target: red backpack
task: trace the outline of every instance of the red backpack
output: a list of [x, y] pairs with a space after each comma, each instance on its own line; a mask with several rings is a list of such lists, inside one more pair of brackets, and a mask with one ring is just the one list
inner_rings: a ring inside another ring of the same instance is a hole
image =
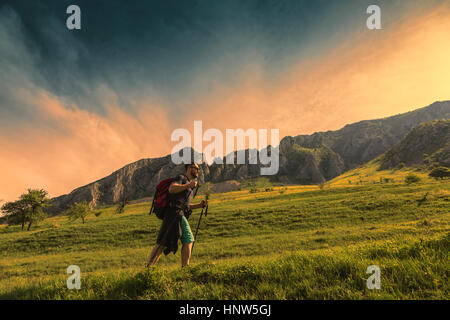
[[[168, 206], [169, 202], [169, 188], [171, 184], [176, 178], [168, 178], [163, 180], [156, 186], [156, 190], [153, 199], [152, 205], [149, 214], [150, 215], [153, 211], [157, 217], [163, 221], [165, 210]], [[194, 199], [199, 188], [198, 184], [193, 195]]]
[[169, 189], [170, 185], [174, 180], [174, 178], [167, 178], [159, 183], [156, 187], [156, 190], [153, 199], [152, 205], [149, 213], [150, 215], [153, 211], [157, 217], [162, 220], [164, 219], [164, 212], [168, 205]]

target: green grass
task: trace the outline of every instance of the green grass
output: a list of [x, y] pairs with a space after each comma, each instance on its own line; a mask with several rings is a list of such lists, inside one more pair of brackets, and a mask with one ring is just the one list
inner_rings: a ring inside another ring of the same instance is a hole
[[[89, 215], [85, 224], [79, 222], [69, 223], [66, 217], [51, 217], [29, 232], [22, 232], [18, 226], [10, 227], [0, 226], [0, 299], [379, 299], [449, 299], [449, 263], [450, 181], [428, 179], [424, 173], [414, 172], [423, 179], [418, 183], [406, 185], [403, 179], [410, 171], [377, 171], [369, 165], [329, 181], [323, 191], [316, 186], [302, 186], [272, 187], [272, 191], [251, 193], [247, 189], [211, 196], [208, 216], [203, 218], [190, 268], [180, 270], [180, 252], [161, 257], [157, 267], [146, 271], [144, 266], [158, 233], [160, 222], [155, 216], [148, 216], [149, 202], [129, 204], [123, 214], [115, 214], [115, 207], [103, 208], [100, 216]], [[66, 286], [66, 270], [69, 265], [79, 265], [82, 273], [82, 290], [68, 290]], [[381, 266], [381, 290], [366, 289], [367, 267], [373, 264]], [[197, 209], [190, 219], [192, 230], [196, 227], [199, 214]], [[392, 183], [377, 183], [380, 176], [395, 178]], [[347, 183], [353, 177], [358, 178], [358, 184]], [[270, 181], [261, 179], [258, 183], [267, 185]], [[427, 192], [426, 202], [419, 203]]]

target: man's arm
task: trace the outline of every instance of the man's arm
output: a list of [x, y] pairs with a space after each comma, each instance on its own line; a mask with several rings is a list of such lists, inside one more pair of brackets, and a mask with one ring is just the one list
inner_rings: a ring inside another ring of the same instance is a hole
[[193, 209], [202, 208], [206, 206], [207, 202], [204, 200], [203, 199], [200, 203], [193, 205], [191, 205], [190, 204], [189, 209]]
[[169, 186], [169, 193], [178, 193], [188, 189], [190, 184], [189, 183], [183, 184], [178, 183], [174, 182]]
[[190, 181], [183, 185], [181, 179], [171, 183], [171, 184], [169, 187], [169, 193], [178, 193], [188, 189], [189, 187], [194, 188], [196, 187], [198, 183], [195, 179]]

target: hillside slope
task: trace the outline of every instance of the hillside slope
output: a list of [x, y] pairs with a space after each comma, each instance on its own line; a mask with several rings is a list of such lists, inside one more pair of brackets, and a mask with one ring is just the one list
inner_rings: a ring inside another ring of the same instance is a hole
[[450, 166], [450, 119], [446, 120], [437, 120], [420, 124], [414, 128], [397, 144], [387, 152], [381, 159], [380, 169], [387, 169], [396, 167], [400, 165], [412, 166], [425, 164], [431, 166]]
[[[347, 125], [340, 130], [315, 133], [311, 135], [288, 136], [282, 139], [279, 146], [280, 158], [280, 167], [279, 172], [275, 178], [282, 182], [308, 184], [316, 183], [331, 179], [348, 170], [375, 158], [393, 146], [414, 127], [420, 123], [426, 121], [450, 118], [450, 101], [433, 103], [429, 106], [406, 113], [381, 119], [363, 121]], [[128, 165], [116, 171], [109, 176], [74, 190], [70, 193], [53, 199], [53, 206], [47, 210], [50, 214], [57, 214], [66, 208], [71, 203], [84, 200], [98, 204], [111, 204], [117, 202], [120, 198], [125, 197], [130, 200], [152, 196], [158, 181], [182, 172], [183, 168], [172, 163], [170, 155], [161, 158], [143, 159]], [[212, 165], [202, 164], [200, 170], [200, 181], [222, 182], [228, 180], [240, 180], [259, 176], [261, 164], [250, 164], [234, 165], [213, 163]], [[250, 152], [245, 150], [247, 160]]]
[[[80, 221], [70, 222], [66, 216], [57, 216], [45, 220], [29, 232], [22, 232], [19, 226], [0, 226], [0, 299], [448, 299], [448, 253], [450, 225], [449, 180], [424, 179], [419, 183], [408, 185], [395, 176], [395, 183], [381, 184], [367, 183], [320, 189], [316, 186], [300, 186], [276, 187], [268, 191], [260, 190], [254, 193], [244, 190], [211, 195], [208, 216], [202, 218], [190, 267], [180, 270], [180, 252], [161, 257], [156, 268], [146, 274], [144, 265], [156, 240], [161, 221], [147, 214], [150, 202], [127, 205], [124, 213], [116, 215], [114, 207], [100, 209], [101, 215], [90, 215], [84, 224]], [[382, 273], [382, 290], [368, 290], [364, 283], [369, 276], [366, 272], [367, 267], [374, 264], [380, 266]], [[68, 290], [66, 284], [68, 276], [66, 270], [69, 265], [80, 266], [82, 274], [82, 286], [80, 290]], [[201, 210], [195, 210], [189, 220], [192, 226], [196, 226]], [[426, 201], [420, 202], [426, 194]]]

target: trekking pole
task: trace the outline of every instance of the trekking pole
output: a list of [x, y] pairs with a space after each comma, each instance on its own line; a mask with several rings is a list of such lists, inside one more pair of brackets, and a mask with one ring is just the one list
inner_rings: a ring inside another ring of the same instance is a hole
[[199, 184], [197, 184], [197, 186], [194, 192], [193, 197], [194, 199], [196, 195], [199, 188]]
[[154, 207], [155, 196], [154, 195], [151, 207], [149, 213], [150, 216], [152, 212]]
[[[208, 211], [208, 204], [206, 204], [206, 207], [202, 208], [201, 214], [199, 219], [198, 222], [196, 230], [194, 237], [194, 242], [191, 249], [191, 257], [192, 255], [194, 246], [197, 240], [197, 236], [200, 224], [203, 214], [204, 213], [206, 218]], [[206, 202], [208, 199], [208, 195], [205, 196]]]

